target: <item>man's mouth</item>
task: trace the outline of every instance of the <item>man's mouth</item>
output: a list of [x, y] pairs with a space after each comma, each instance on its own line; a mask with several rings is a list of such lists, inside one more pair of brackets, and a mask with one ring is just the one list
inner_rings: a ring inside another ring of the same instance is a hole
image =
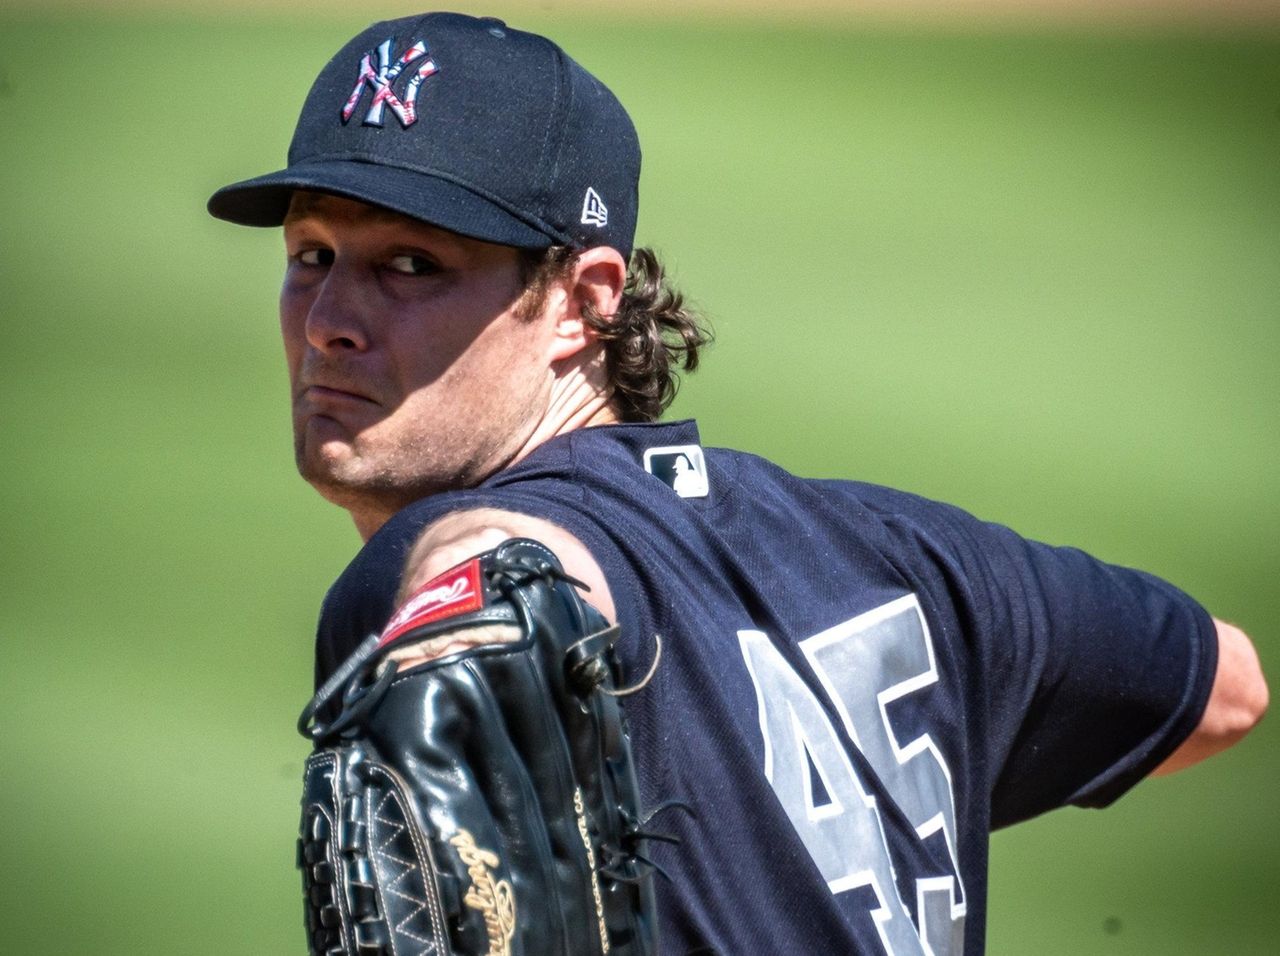
[[311, 384], [304, 386], [300, 393], [301, 397], [312, 402], [321, 403], [343, 402], [376, 403], [371, 397], [349, 387], [341, 387], [333, 385]]

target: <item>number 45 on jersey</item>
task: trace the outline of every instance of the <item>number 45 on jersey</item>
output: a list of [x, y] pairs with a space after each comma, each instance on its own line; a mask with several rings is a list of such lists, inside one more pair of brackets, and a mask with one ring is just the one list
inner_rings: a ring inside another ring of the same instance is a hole
[[762, 631], [743, 630], [738, 633], [742, 654], [755, 686], [764, 751], [764, 770], [781, 804], [834, 895], [865, 887], [874, 901], [868, 910], [886, 952], [895, 956], [957, 956], [962, 952], [965, 904], [956, 851], [955, 807], [949, 768], [928, 733], [907, 741], [899, 740], [889, 719], [889, 704], [938, 681], [931, 637], [916, 597], [912, 593], [799, 642], [802, 650], [832, 703], [845, 730], [876, 775], [882, 788], [909, 820], [919, 841], [942, 834], [950, 857], [950, 871], [915, 878], [914, 918], [898, 889], [875, 789], [864, 786], [823, 705]]

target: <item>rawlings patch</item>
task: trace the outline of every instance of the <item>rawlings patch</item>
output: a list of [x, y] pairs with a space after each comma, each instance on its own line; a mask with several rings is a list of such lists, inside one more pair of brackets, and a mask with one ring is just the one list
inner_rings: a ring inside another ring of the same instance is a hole
[[430, 580], [414, 591], [388, 622], [377, 645], [382, 647], [402, 635], [423, 625], [480, 609], [483, 605], [483, 593], [480, 581], [480, 563], [478, 559], [471, 559]]

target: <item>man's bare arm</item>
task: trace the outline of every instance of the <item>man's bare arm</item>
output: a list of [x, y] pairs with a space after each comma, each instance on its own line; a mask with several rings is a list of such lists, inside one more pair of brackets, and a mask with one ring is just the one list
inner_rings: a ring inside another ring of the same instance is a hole
[[[401, 604], [414, 589], [469, 558], [495, 547], [511, 537], [524, 537], [537, 540], [555, 553], [567, 573], [585, 584], [590, 590], [582, 597], [611, 622], [616, 620], [615, 607], [602, 571], [584, 545], [573, 535], [549, 521], [518, 513], [489, 508], [456, 512], [437, 521], [425, 529], [410, 552], [396, 604]], [[461, 649], [466, 645], [516, 639], [515, 629], [485, 627], [397, 649], [389, 655], [402, 670]]]
[[1154, 771], [1154, 775], [1164, 775], [1184, 769], [1232, 746], [1244, 737], [1261, 719], [1268, 707], [1269, 693], [1256, 650], [1247, 635], [1237, 627], [1215, 619], [1218, 638], [1218, 663], [1210, 698], [1200, 722], [1195, 731]]
[[402, 580], [401, 599], [413, 589], [468, 558], [492, 548], [511, 537], [528, 537], [540, 542], [555, 552], [566, 572], [586, 584], [590, 590], [586, 599], [611, 622], [616, 618], [614, 604], [602, 571], [584, 545], [569, 532], [547, 520], [519, 513], [490, 508], [456, 512], [436, 521], [425, 529], [411, 551]]

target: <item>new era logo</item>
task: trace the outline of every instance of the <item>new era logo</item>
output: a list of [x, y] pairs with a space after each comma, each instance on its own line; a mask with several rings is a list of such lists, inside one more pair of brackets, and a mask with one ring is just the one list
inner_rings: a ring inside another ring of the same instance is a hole
[[341, 113], [344, 124], [353, 115], [366, 88], [373, 90], [373, 98], [363, 122], [366, 126], [383, 127], [384, 108], [389, 107], [405, 129], [416, 121], [416, 100], [420, 86], [425, 79], [439, 70], [430, 57], [420, 63], [405, 86], [403, 99], [396, 96], [392, 87], [406, 67], [427, 55], [425, 42], [419, 41], [410, 46], [393, 64], [392, 59], [392, 40], [388, 39], [377, 47], [378, 69], [374, 70], [371, 53], [366, 53], [361, 60], [356, 84]]
[[608, 224], [608, 209], [599, 194], [593, 188], [588, 187], [584, 199], [581, 217], [581, 224], [603, 227]]

